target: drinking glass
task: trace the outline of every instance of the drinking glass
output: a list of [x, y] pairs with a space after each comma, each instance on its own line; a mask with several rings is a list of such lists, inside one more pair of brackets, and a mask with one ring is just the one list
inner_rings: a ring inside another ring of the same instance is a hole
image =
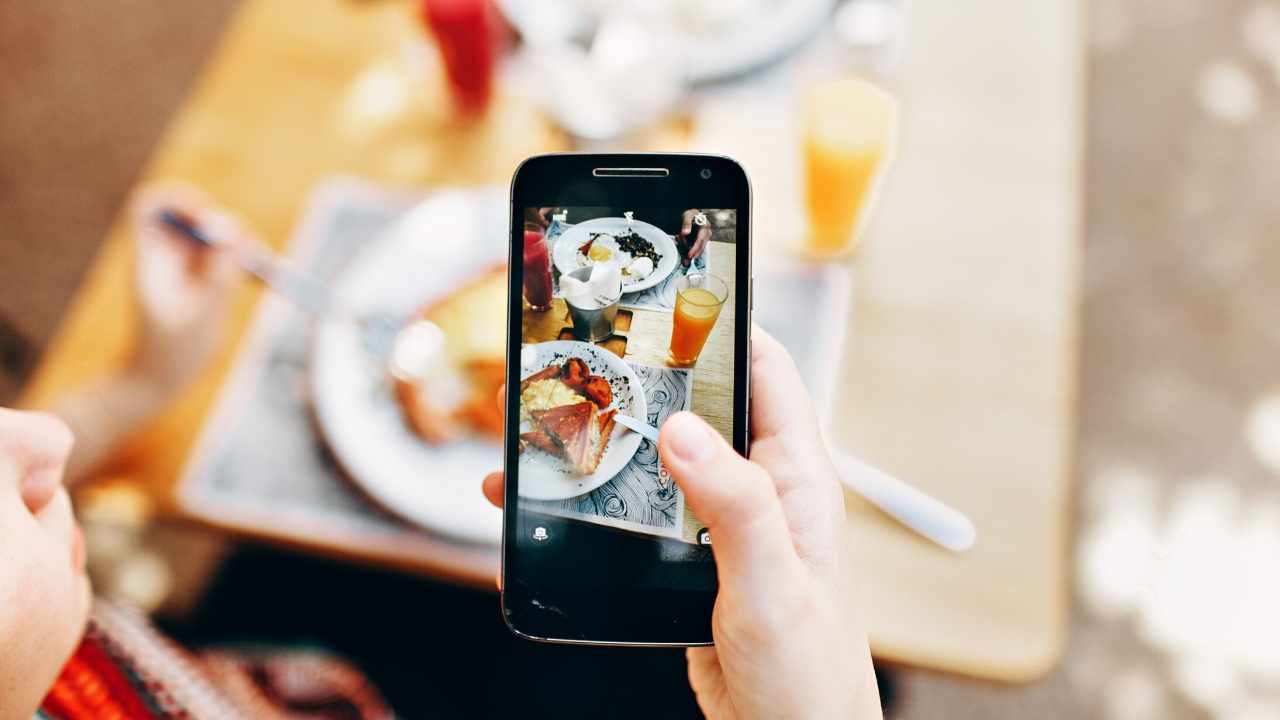
[[724, 280], [710, 273], [692, 272], [677, 280], [677, 294], [669, 350], [669, 361], [675, 365], [691, 365], [696, 363], [709, 335], [714, 327], [723, 305], [728, 297], [728, 285]]
[[538, 312], [550, 310], [552, 298], [552, 281], [550, 255], [543, 228], [534, 223], [526, 223], [524, 227], [523, 246], [523, 280], [524, 296], [531, 309]]
[[870, 82], [856, 78], [844, 78], [819, 84], [810, 90], [805, 105], [804, 163], [810, 227], [806, 248], [811, 254], [828, 257], [847, 254], [855, 250], [885, 170], [891, 161], [896, 141], [898, 114], [897, 100]]

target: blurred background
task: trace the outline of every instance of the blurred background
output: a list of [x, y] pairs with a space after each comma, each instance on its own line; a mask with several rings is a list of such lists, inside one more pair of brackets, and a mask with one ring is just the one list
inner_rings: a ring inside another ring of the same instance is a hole
[[[487, 234], [457, 217], [483, 213], [523, 156], [552, 150], [658, 149], [726, 152], [744, 160], [755, 184], [757, 264], [774, 307], [760, 321], [834, 303], [846, 308], [787, 342], [812, 363], [812, 382], [833, 397], [828, 420], [835, 440], [963, 511], [976, 523], [979, 543], [963, 556], [934, 548], [849, 494], [851, 545], [862, 591], [889, 715], [896, 718], [1267, 718], [1280, 716], [1280, 363], [1280, 204], [1280, 4], [1271, 0], [1046, 0], [1024, 3], [883, 0], [642, 3], [403, 0], [121, 0], [112, 4], [52, 1], [0, 4], [0, 404], [50, 407], [119, 370], [138, 334], [128, 295], [133, 270], [127, 200], [144, 180], [177, 180], [199, 187], [295, 264], [339, 285], [361, 252], [406, 233]], [[325, 344], [286, 302], [247, 284], [228, 299], [230, 332], [192, 383], [139, 424], [77, 490], [97, 590], [141, 605], [183, 643], [321, 645], [353, 657], [403, 716], [694, 715], [679, 653], [564, 649], [525, 645], [506, 636], [490, 585], [497, 553], [479, 518], [472, 533], [446, 532], [396, 500], [367, 458], [349, 457], [308, 373]], [[466, 195], [461, 205], [429, 204], [443, 192]]]

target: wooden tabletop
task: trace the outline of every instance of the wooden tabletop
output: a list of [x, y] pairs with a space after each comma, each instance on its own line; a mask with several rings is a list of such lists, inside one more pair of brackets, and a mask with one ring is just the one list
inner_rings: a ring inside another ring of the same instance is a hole
[[[865, 615], [876, 657], [1007, 681], [1026, 681], [1047, 673], [1063, 652], [1067, 628], [1071, 564], [1068, 550], [1078, 355], [1083, 66], [1080, 5], [1074, 0], [1025, 3], [914, 1], [910, 47], [898, 72], [884, 80], [902, 104], [899, 152], [862, 248], [850, 267], [854, 298], [831, 410], [831, 441], [969, 514], [978, 531], [977, 545], [959, 557], [911, 534], [853, 494], [847, 496], [852, 571], [860, 584], [854, 607]], [[754, 97], [740, 93], [706, 103], [698, 124], [696, 146], [738, 157], [750, 171], [755, 197], [755, 266], [760, 274], [794, 237], [793, 219], [803, 213], [796, 117], [766, 91]]]
[[[1061, 653], [1066, 627], [1068, 560], [1066, 548], [1077, 334], [1081, 48], [1079, 8], [1074, 0], [1026, 2], [915, 0], [910, 51], [892, 88], [903, 98], [902, 145], [877, 218], [855, 267], [855, 299], [833, 424], [835, 440], [970, 514], [979, 529], [978, 547], [962, 558], [930, 546], [850, 495], [848, 532], [858, 591], [849, 604], [866, 618], [874, 650], [880, 658], [1006, 681], [1028, 680], [1046, 671]], [[405, 61], [404, 44], [418, 36], [410, 4], [290, 0], [247, 0], [154, 155], [144, 179], [186, 179], [238, 210], [275, 245], [287, 238], [309, 189], [328, 172], [347, 172], [410, 188], [506, 182], [519, 160], [532, 153], [563, 148], [563, 140], [519, 100], [502, 95], [488, 120], [476, 126], [451, 120], [436, 71]], [[126, 226], [117, 222], [36, 372], [22, 404], [36, 406], [117, 366], [132, 339], [128, 292], [131, 263]], [[769, 252], [766, 241], [798, 206], [792, 170], [796, 138], [760, 126], [780, 103], [766, 99], [754, 107], [700, 114], [698, 150], [729, 149], [746, 159], [755, 187], [757, 265]], [[172, 510], [169, 494], [235, 354], [236, 342], [228, 342], [210, 371], [124, 453], [112, 472], [133, 478]], [[416, 568], [475, 579], [492, 567], [441, 542], [433, 560]], [[239, 339], [260, 292], [250, 287], [236, 298], [233, 330]]]

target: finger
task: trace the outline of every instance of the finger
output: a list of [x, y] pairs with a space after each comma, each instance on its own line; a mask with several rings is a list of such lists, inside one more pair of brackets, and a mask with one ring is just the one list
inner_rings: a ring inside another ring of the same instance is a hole
[[483, 479], [482, 486], [482, 491], [491, 504], [501, 509], [504, 505], [504, 474], [501, 472], [494, 472], [489, 474]]
[[[150, 185], [138, 191], [132, 203], [133, 217], [141, 258], [149, 262], [180, 263], [180, 269], [191, 278], [219, 285], [228, 283], [236, 274], [231, 253], [218, 251], [258, 242], [232, 214], [219, 207], [197, 188], [181, 184]], [[202, 235], [214, 244], [212, 248], [179, 232], [159, 220], [164, 211], [173, 212], [189, 221]]]
[[751, 337], [751, 393], [750, 424], [753, 442], [789, 433], [800, 439], [807, 449], [822, 446], [821, 437], [809, 393], [789, 352], [775, 338], [753, 323]]
[[690, 686], [698, 700], [700, 707], [707, 707], [714, 704], [715, 700], [712, 694], [722, 687], [724, 682], [723, 673], [715, 646], [707, 647], [691, 647], [686, 650], [687, 673]]
[[840, 541], [840, 529], [844, 521], [844, 499], [807, 391], [789, 354], [776, 340], [757, 326], [752, 327], [751, 457], [767, 459], [797, 553], [809, 566], [827, 572], [839, 572], [839, 554], [833, 550]]
[[680, 232], [680, 236], [687, 236], [691, 231], [694, 217], [696, 216], [697, 211], [692, 209], [685, 211], [682, 216], [682, 226]]
[[64, 422], [51, 414], [38, 412], [23, 412], [0, 408], [0, 455], [7, 456], [14, 465], [13, 474], [19, 482], [19, 490], [24, 503], [33, 513], [38, 512], [50, 503], [62, 486], [66, 463], [74, 441], [73, 434]]
[[505, 417], [506, 401], [506, 387], [505, 383], [500, 386], [496, 396], [496, 401], [499, 409]]
[[741, 457], [716, 431], [691, 412], [681, 412], [672, 416], [662, 425], [659, 446], [661, 459], [685, 495], [693, 511], [709, 528], [721, 583], [745, 583], [749, 585], [776, 581], [779, 573], [797, 565], [798, 559], [791, 543], [781, 505], [772, 480], [765, 470]]
[[693, 246], [688, 253], [688, 259], [693, 260], [703, 253], [712, 233], [709, 228], [700, 228], [697, 235], [697, 239]]

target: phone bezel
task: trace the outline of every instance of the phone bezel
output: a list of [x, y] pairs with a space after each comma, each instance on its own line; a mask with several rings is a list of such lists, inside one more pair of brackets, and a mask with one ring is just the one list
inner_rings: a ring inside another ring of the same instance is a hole
[[[661, 544], [679, 541], [648, 538], [585, 523], [546, 516], [539, 521], [553, 525], [552, 537], [587, 549], [579, 557], [596, 557], [605, 580], [582, 583], [581, 562], [558, 568], [551, 560], [563, 558], [560, 554], [541, 553], [537, 563], [523, 556], [519, 544], [518, 476], [506, 485], [502, 561], [502, 610], [505, 623], [516, 635], [543, 642], [603, 645], [682, 646], [711, 644], [711, 616], [716, 590], [714, 562], [652, 562], [646, 567], [660, 572], [656, 582], [624, 571], [628, 583], [609, 582], [611, 559], [661, 551]], [[735, 208], [738, 212], [736, 259], [734, 417], [733, 446], [744, 455], [748, 447], [749, 351], [751, 296], [751, 192], [746, 172], [736, 161], [722, 156], [687, 153], [556, 153], [530, 157], [516, 169], [511, 184], [508, 281], [508, 388], [520, 383], [519, 350], [521, 346], [523, 217], [525, 207], [594, 206]], [[509, 474], [518, 464], [518, 445], [513, 438], [518, 429], [518, 393], [507, 393], [504, 438], [505, 467]], [[666, 176], [596, 176], [596, 168], [665, 168]]]

